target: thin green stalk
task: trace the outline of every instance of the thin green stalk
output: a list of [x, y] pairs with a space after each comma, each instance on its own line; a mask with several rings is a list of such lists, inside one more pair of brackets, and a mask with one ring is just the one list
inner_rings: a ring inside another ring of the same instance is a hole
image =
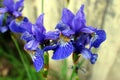
[[73, 56], [73, 62], [74, 64], [72, 73], [69, 80], [73, 80], [74, 77], [76, 78], [74, 80], [79, 80], [78, 73], [78, 71], [81, 65], [83, 64], [84, 60], [83, 60], [80, 62], [78, 62], [80, 56], [79, 55], [74, 53]]
[[44, 54], [44, 70], [43, 75], [46, 80], [47, 80], [48, 76], [49, 68], [49, 54], [50, 53], [46, 52]]
[[41, 6], [42, 4], [41, 9], [42, 14], [44, 11], [44, 0], [42, 0]]
[[12, 34], [11, 37], [15, 45], [20, 56], [20, 58], [22, 62], [27, 73], [27, 75], [29, 79], [29, 80], [33, 80], [32, 79], [27, 66], [23, 57], [22, 53], [18, 44], [14, 36]]

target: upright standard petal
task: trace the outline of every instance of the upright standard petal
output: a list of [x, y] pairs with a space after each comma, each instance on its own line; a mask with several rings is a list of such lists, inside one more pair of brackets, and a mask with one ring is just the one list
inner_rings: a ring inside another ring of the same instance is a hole
[[84, 20], [80, 19], [82, 18], [76, 17], [73, 19], [72, 26], [72, 30], [76, 33], [77, 33], [81, 32], [81, 28], [85, 27], [85, 23]]
[[72, 26], [72, 21], [74, 17], [74, 15], [71, 11], [66, 8], [64, 8], [62, 12], [62, 16], [61, 19], [63, 23], [69, 25], [67, 26]]
[[14, 0], [3, 0], [3, 4], [6, 8], [7, 6], [7, 8], [10, 12], [14, 11]]
[[43, 68], [44, 64], [43, 51], [39, 49], [38, 48], [34, 54], [30, 54], [31, 57], [34, 64], [34, 66], [37, 72], [38, 72]]
[[36, 24], [38, 27], [38, 29], [39, 27], [42, 33], [46, 31], [43, 25], [43, 20], [44, 14], [42, 14], [37, 18], [36, 23]]
[[20, 0], [16, 2], [14, 7], [16, 11], [17, 11], [21, 12], [23, 9], [23, 4], [24, 0]]
[[35, 25], [32, 26], [32, 31], [34, 36], [37, 41], [42, 43], [44, 40], [45, 36], [42, 32], [40, 28], [39, 28]]
[[[72, 22], [72, 29], [77, 33], [81, 32], [81, 29], [85, 27], [87, 27], [85, 25], [86, 24], [86, 18], [85, 18], [85, 14], [84, 14], [84, 5], [82, 5], [79, 10], [76, 14], [73, 20], [73, 22]], [[83, 31], [87, 29], [82, 30]], [[87, 31], [88, 31], [88, 30]]]
[[61, 60], [67, 58], [69, 55], [70, 57], [70, 55], [73, 51], [73, 46], [71, 42], [68, 42], [64, 43], [60, 45], [54, 50], [54, 55], [53, 53], [52, 59], [57, 60]]
[[98, 48], [102, 42], [106, 40], [106, 32], [103, 30], [97, 30], [95, 33], [95, 34], [91, 40], [91, 45], [89, 46], [93, 47], [92, 46], [96, 48]]
[[76, 14], [75, 18], [76, 17], [79, 17], [85, 24], [86, 22], [86, 20], [84, 12], [84, 5], [82, 5]]

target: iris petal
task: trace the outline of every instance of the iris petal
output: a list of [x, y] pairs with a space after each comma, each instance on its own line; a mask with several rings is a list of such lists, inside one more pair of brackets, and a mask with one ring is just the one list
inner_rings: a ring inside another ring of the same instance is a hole
[[4, 8], [0, 8], [0, 14], [3, 14], [7, 12], [8, 11], [6, 7]]
[[7, 7], [10, 12], [13, 11], [14, 11], [14, 0], [3, 0], [3, 5]]
[[39, 44], [39, 42], [35, 40], [32, 40], [28, 42], [24, 47], [25, 49], [30, 50], [36, 50], [38, 48]]
[[45, 39], [56, 40], [59, 38], [60, 32], [58, 31], [50, 31], [45, 34]]
[[8, 29], [8, 27], [7, 26], [4, 26], [0, 27], [0, 32], [3, 33], [7, 31]]
[[95, 31], [93, 30], [88, 27], [85, 27], [79, 30], [82, 32], [87, 33], [93, 33]]
[[17, 32], [22, 33], [26, 30], [23, 28], [22, 28], [20, 24], [22, 23], [16, 23], [14, 19], [10, 24], [9, 27], [12, 32], [14, 32], [19, 33]]
[[43, 68], [44, 64], [43, 51], [39, 49], [38, 48], [34, 55], [31, 54], [31, 57], [34, 64], [34, 66], [37, 72], [38, 72]]
[[63, 35], [69, 37], [74, 34], [74, 31], [67, 29], [65, 30], [63, 30], [62, 33]]
[[[96, 31], [95, 40], [93, 40], [93, 42], [92, 43], [91, 46], [95, 47], [95, 48], [98, 48], [102, 42], [106, 40], [106, 34], [104, 30], [98, 30]], [[94, 39], [94, 38], [93, 38]]]
[[66, 8], [64, 8], [62, 12], [62, 15], [61, 19], [63, 23], [68, 25], [69, 26], [73, 25], [71, 24], [74, 17], [74, 15], [71, 11]]
[[84, 5], [82, 5], [76, 14], [75, 18], [76, 17], [79, 17], [85, 24], [86, 22], [86, 20], [84, 12]]
[[45, 35], [42, 33], [40, 28], [39, 28], [35, 25], [32, 26], [32, 31], [37, 41], [41, 42], [41, 44], [44, 40]]
[[90, 50], [85, 48], [83, 49], [82, 49], [81, 53], [84, 58], [90, 60], [92, 56], [92, 54]]
[[61, 21], [56, 25], [55, 29], [57, 29], [61, 31], [68, 29], [70, 29], [70, 27], [62, 22]]
[[33, 35], [28, 32], [24, 32], [21, 37], [21, 39], [26, 41], [27, 42], [28, 42], [34, 39]]
[[16, 11], [14, 11], [13, 14], [15, 17], [18, 17], [22, 15], [20, 12]]
[[23, 6], [23, 1], [25, 0], [20, 0], [16, 2], [15, 5], [15, 9], [16, 11], [20, 11], [21, 13]]
[[75, 17], [73, 20], [72, 24], [72, 28], [76, 33], [80, 32], [81, 28], [85, 27], [85, 23], [84, 20], [83, 20], [80, 18], [79, 17]]
[[98, 54], [92, 54], [92, 56], [90, 60], [90, 61], [93, 65], [96, 61], [98, 57]]
[[44, 14], [42, 14], [37, 18], [36, 23], [36, 24], [40, 29], [42, 33], [46, 31], [43, 25], [43, 20]]
[[73, 46], [71, 42], [69, 42], [58, 46], [54, 52], [53, 57], [52, 55], [52, 59], [57, 60], [59, 60], [67, 58], [73, 51]]

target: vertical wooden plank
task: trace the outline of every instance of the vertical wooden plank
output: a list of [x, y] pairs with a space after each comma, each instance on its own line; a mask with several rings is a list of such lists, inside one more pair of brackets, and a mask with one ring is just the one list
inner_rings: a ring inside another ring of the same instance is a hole
[[[111, 71], [110, 71], [112, 67], [113, 65], [114, 67], [114, 63], [116, 59], [116, 57], [118, 54], [119, 49], [120, 45], [119, 43], [120, 39], [119, 37], [120, 33], [119, 24], [120, 26], [120, 10], [119, 12], [120, 6], [119, 7], [120, 1], [116, 0], [108, 0], [110, 1], [110, 5], [109, 5], [104, 17], [105, 17], [104, 24], [103, 24], [105, 31], [106, 29], [107, 35], [107, 39], [101, 47], [99, 51], [97, 52], [100, 53], [99, 56], [97, 63], [94, 65], [93, 70], [93, 71], [92, 75], [91, 80], [110, 80], [111, 76], [107, 75], [111, 73]], [[118, 73], [112, 73], [115, 74], [120, 74]]]
[[36, 13], [34, 5], [34, 2], [36, 1], [32, 0], [25, 0], [24, 3], [23, 15], [27, 17], [28, 17], [31, 22], [35, 22], [36, 16], [35, 18]]

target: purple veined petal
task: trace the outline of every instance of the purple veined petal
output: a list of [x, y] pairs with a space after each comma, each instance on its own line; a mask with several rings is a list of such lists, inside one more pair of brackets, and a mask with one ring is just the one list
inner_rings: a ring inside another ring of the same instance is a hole
[[90, 43], [91, 48], [92, 46], [96, 48], [98, 48], [102, 42], [106, 40], [106, 32], [103, 30], [97, 30], [95, 35], [91, 40], [91, 45]]
[[26, 31], [26, 32], [23, 33], [21, 37], [21, 39], [26, 41], [27, 42], [28, 42], [34, 39], [33, 35]]
[[72, 30], [76, 33], [80, 33], [78, 32], [82, 29], [81, 28], [85, 27], [85, 25], [84, 21], [79, 18], [74, 18], [72, 24]]
[[45, 37], [45, 36], [40, 29], [41, 28], [39, 28], [35, 25], [33, 25], [32, 28], [33, 35], [34, 35], [36, 40], [42, 43], [44, 41]]
[[36, 50], [38, 48], [39, 44], [39, 42], [35, 40], [32, 40], [28, 42], [24, 47], [24, 49], [29, 50]]
[[77, 11], [79, 12], [77, 12], [75, 17], [79, 17], [85, 24], [86, 22], [86, 20], [84, 12], [84, 5], [81, 5], [80, 9]]
[[41, 29], [42, 33], [46, 31], [43, 25], [43, 22], [44, 14], [42, 14], [37, 18], [36, 23], [37, 26], [39, 26], [37, 27]]
[[20, 12], [14, 11], [13, 14], [15, 17], [18, 17], [22, 15]]
[[45, 39], [48, 40], [57, 40], [59, 38], [60, 32], [61, 31], [50, 31], [45, 34]]
[[25, 29], [20, 26], [21, 23], [17, 23], [14, 19], [13, 22], [12, 20], [9, 26], [10, 30], [13, 32], [17, 33], [21, 33], [25, 32]]
[[21, 12], [23, 9], [23, 4], [24, 0], [20, 0], [16, 2], [14, 7], [16, 11], [17, 11]]
[[71, 37], [71, 35], [75, 34], [73, 30], [66, 30], [68, 29], [64, 30], [63, 29], [62, 33], [64, 36]]
[[0, 8], [0, 14], [3, 14], [7, 12], [8, 11], [6, 7], [4, 8]]
[[91, 64], [95, 64], [96, 60], [97, 62], [98, 54], [92, 54], [92, 56], [90, 60]]
[[88, 27], [84, 27], [82, 28], [81, 28], [79, 32], [90, 33], [94, 33], [95, 31]]
[[83, 48], [81, 51], [82, 56], [86, 59], [90, 60], [92, 56], [92, 53], [89, 49]]
[[66, 42], [66, 43], [59, 45], [60, 46], [55, 49], [57, 50], [54, 50], [54, 55], [53, 53], [52, 59], [57, 60], [61, 60], [66, 58], [71, 55], [71, 54], [73, 51], [73, 46], [71, 42]]
[[71, 11], [66, 8], [64, 8], [62, 12], [62, 16], [61, 19], [63, 23], [69, 26], [72, 26], [72, 21], [74, 17], [74, 15]]
[[21, 27], [25, 29], [25, 30], [31, 34], [33, 34], [32, 29], [32, 23], [28, 22], [27, 22], [23, 20], [23, 23], [19, 25], [21, 26]]
[[6, 26], [2, 26], [1, 28], [0, 26], [0, 31], [1, 33], [5, 33], [8, 29], [8, 27]]
[[13, 10], [14, 12], [14, 0], [3, 0], [3, 4], [6, 8], [7, 6], [8, 11], [12, 12]]
[[38, 50], [33, 54], [30, 54], [31, 57], [34, 64], [34, 66], [37, 72], [38, 72], [42, 69], [44, 65], [44, 61], [43, 54], [44, 52], [43, 51], [39, 49], [40, 50], [36, 49]]

